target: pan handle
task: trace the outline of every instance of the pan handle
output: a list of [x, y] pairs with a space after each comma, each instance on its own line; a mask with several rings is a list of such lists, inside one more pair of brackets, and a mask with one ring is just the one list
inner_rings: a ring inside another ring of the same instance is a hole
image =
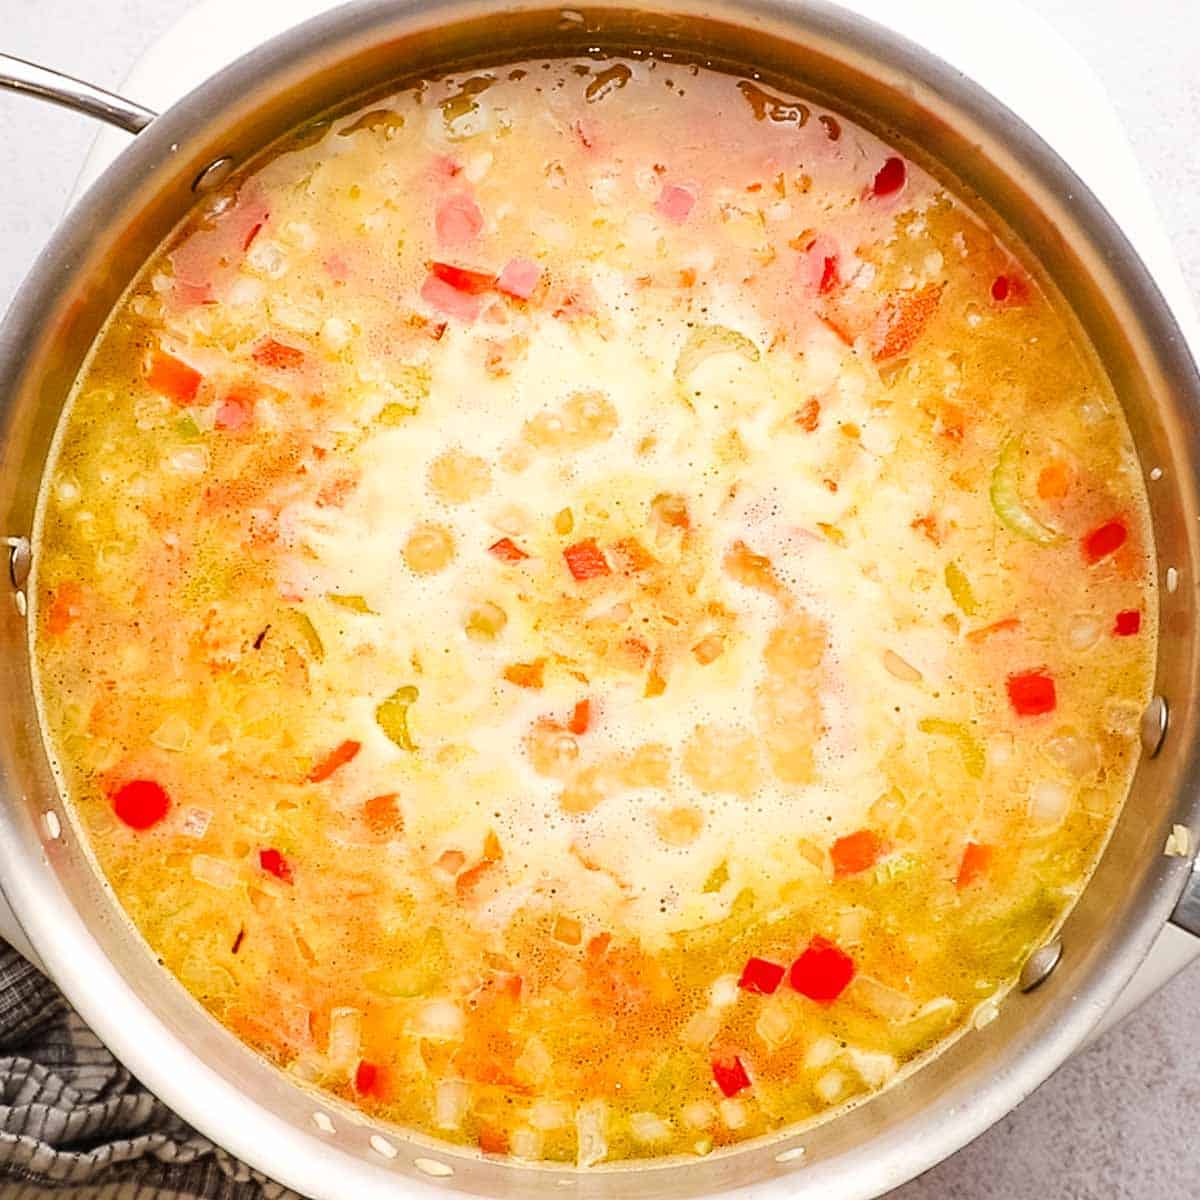
[[1172, 923], [1200, 939], [1200, 854], [1193, 861], [1191, 871], [1180, 899], [1170, 918]]
[[93, 117], [135, 134], [145, 128], [157, 114], [127, 99], [72, 77], [9, 55], [0, 54], [0, 87], [32, 96]]

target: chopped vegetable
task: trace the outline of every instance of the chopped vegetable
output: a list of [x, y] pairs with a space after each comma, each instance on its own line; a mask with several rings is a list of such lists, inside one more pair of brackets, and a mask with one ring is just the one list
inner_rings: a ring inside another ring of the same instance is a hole
[[398, 793], [387, 793], [370, 798], [364, 803], [363, 810], [364, 821], [374, 834], [381, 836], [399, 834], [403, 829], [403, 818], [398, 805]]
[[897, 156], [889, 156], [875, 174], [872, 186], [872, 193], [877, 197], [886, 197], [898, 193], [904, 186], [907, 180], [907, 167], [905, 161]]
[[509, 1137], [503, 1129], [481, 1122], [478, 1131], [477, 1139], [480, 1150], [485, 1154], [502, 1155], [508, 1154], [510, 1146]]
[[145, 382], [154, 390], [168, 397], [181, 407], [195, 403], [200, 385], [203, 380], [202, 374], [163, 350], [155, 350], [152, 355]]
[[887, 852], [887, 845], [879, 835], [872, 830], [865, 829], [840, 837], [835, 841], [830, 851], [835, 877], [840, 878], [860, 873], [874, 866]]
[[259, 861], [261, 869], [284, 882], [292, 882], [293, 876], [291, 865], [278, 849], [270, 848], [265, 848], [259, 851]]
[[589, 699], [584, 699], [576, 704], [567, 725], [568, 730], [574, 735], [582, 735], [588, 731], [591, 718], [591, 705]]
[[688, 335], [677, 357], [674, 373], [677, 382], [685, 386], [694, 371], [710, 358], [722, 354], [735, 354], [751, 362], [758, 362], [761, 356], [758, 346], [743, 333], [722, 325], [701, 325], [693, 328]]
[[344, 609], [361, 614], [372, 614], [372, 610], [363, 596], [355, 594], [346, 594], [330, 593], [328, 597], [330, 602]]
[[697, 197], [693, 191], [683, 186], [671, 184], [664, 186], [655, 206], [660, 213], [675, 223], [682, 223], [687, 219], [695, 205]]
[[948, 738], [954, 742], [967, 772], [972, 778], [979, 779], [983, 777], [986, 763], [984, 752], [978, 741], [965, 724], [934, 718], [924, 718], [918, 722], [919, 731], [930, 735]]
[[46, 629], [51, 636], [58, 637], [66, 633], [72, 624], [82, 615], [84, 595], [83, 587], [77, 581], [65, 581], [53, 590], [47, 612]]
[[499, 291], [519, 299], [529, 299], [535, 290], [540, 279], [541, 271], [537, 264], [528, 259], [514, 258], [504, 267], [497, 280], [497, 287]]
[[468, 269], [433, 260], [430, 264], [431, 274], [448, 284], [457, 291], [472, 295], [478, 295], [494, 289], [497, 283], [497, 276], [491, 273]]
[[147, 830], [164, 819], [170, 807], [169, 795], [158, 783], [148, 780], [134, 780], [124, 784], [112, 794], [111, 801], [114, 812], [123, 823], [136, 830]]
[[1123, 610], [1116, 614], [1113, 631], [1116, 636], [1134, 636], [1140, 631], [1142, 618], [1140, 610]]
[[738, 983], [739, 987], [747, 991], [765, 995], [774, 994], [788, 970], [785, 966], [761, 958], [751, 957], [747, 962]]
[[426, 279], [420, 291], [420, 297], [436, 311], [463, 321], [469, 324], [479, 316], [482, 307], [479, 296], [460, 290], [431, 272]]
[[415, 686], [407, 685], [399, 688], [377, 706], [375, 714], [377, 724], [388, 738], [400, 748], [410, 752], [415, 752], [417, 748], [411, 737], [408, 726], [409, 709], [418, 700], [419, 692]]
[[1115, 552], [1127, 541], [1128, 530], [1124, 521], [1118, 518], [1110, 521], [1093, 530], [1082, 539], [1082, 546], [1084, 558], [1089, 564], [1094, 565]]
[[529, 558], [529, 554], [522, 550], [510, 537], [504, 537], [491, 544], [488, 548], [489, 553], [499, 560], [510, 564], [514, 564]]
[[1040, 498], [1046, 500], [1064, 499], [1069, 492], [1071, 477], [1070, 471], [1066, 463], [1060, 460], [1056, 460], [1043, 467], [1038, 476], [1037, 485], [1037, 493]]
[[384, 1101], [387, 1097], [386, 1081], [387, 1077], [386, 1068], [372, 1062], [363, 1060], [358, 1063], [355, 1073], [354, 1080], [355, 1089], [359, 1095], [371, 1097]]
[[789, 976], [790, 985], [797, 991], [818, 1003], [829, 1004], [836, 1000], [850, 983], [855, 974], [854, 959], [824, 937], [816, 936], [791, 966]]
[[978, 603], [969, 580], [957, 562], [952, 561], [945, 566], [944, 576], [947, 588], [956, 606], [967, 616], [975, 616], [978, 611]]
[[814, 432], [817, 428], [820, 420], [821, 408], [819, 400], [811, 397], [796, 413], [793, 418], [793, 423], [806, 432]]
[[1057, 701], [1055, 682], [1052, 677], [1043, 670], [1032, 670], [1008, 676], [1006, 687], [1012, 708], [1019, 716], [1038, 716], [1054, 711]]
[[473, 199], [464, 192], [448, 196], [438, 207], [435, 219], [435, 224], [438, 240], [446, 246], [457, 247], [469, 243], [481, 232], [484, 224], [483, 214]]
[[740, 1058], [734, 1055], [715, 1059], [711, 1063], [713, 1077], [719, 1089], [726, 1098], [733, 1097], [751, 1085], [750, 1079]]
[[905, 355], [913, 348], [938, 308], [945, 285], [931, 283], [914, 291], [901, 292], [891, 298], [881, 311], [882, 336], [877, 338], [873, 355], [875, 362], [883, 362]]
[[1021, 628], [1021, 623], [1019, 619], [1014, 617], [1009, 617], [970, 631], [966, 635], [967, 641], [978, 644], [985, 641], [994, 635], [1005, 632], [1013, 632]]
[[969, 842], [964, 849], [956, 879], [956, 887], [960, 890], [967, 888], [988, 871], [992, 863], [995, 851], [991, 845]]
[[517, 686], [529, 689], [538, 690], [542, 688], [544, 683], [544, 677], [545, 659], [540, 658], [531, 662], [523, 663], [514, 663], [504, 669], [503, 676], [509, 682]]
[[304, 365], [305, 359], [305, 351], [269, 338], [259, 344], [252, 353], [253, 360], [260, 365], [271, 369], [284, 371], [297, 369]]
[[612, 574], [611, 567], [594, 539], [585, 539], [564, 549], [563, 554], [571, 574], [576, 581], [583, 581]]
[[347, 739], [334, 748], [325, 758], [321, 760], [313, 767], [308, 776], [308, 780], [315, 783], [322, 782], [328, 779], [334, 772], [354, 759], [361, 749], [361, 743], [355, 740]]
[[1019, 437], [1010, 437], [1003, 445], [992, 474], [990, 493], [992, 508], [999, 520], [1014, 534], [1041, 545], [1050, 545], [1058, 539], [1058, 533], [1038, 520], [1023, 504], [1020, 494], [1020, 466], [1022, 447]]

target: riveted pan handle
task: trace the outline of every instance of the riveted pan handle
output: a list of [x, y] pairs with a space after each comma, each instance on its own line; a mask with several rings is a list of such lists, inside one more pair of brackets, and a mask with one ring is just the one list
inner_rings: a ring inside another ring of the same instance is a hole
[[1173, 924], [1200, 938], [1200, 855], [1193, 862], [1190, 874], [1181, 897], [1170, 918]]
[[145, 128], [157, 114], [129, 100], [83, 81], [9, 55], [0, 54], [0, 87], [32, 96], [93, 117], [135, 134]]

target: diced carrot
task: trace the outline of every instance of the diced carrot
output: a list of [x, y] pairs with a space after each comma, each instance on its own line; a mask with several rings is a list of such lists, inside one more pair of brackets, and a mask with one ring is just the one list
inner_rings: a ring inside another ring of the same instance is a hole
[[938, 421], [939, 431], [942, 436], [955, 441], [961, 441], [965, 435], [966, 413], [962, 407], [956, 404], [948, 402], [941, 406]]
[[898, 293], [887, 302], [881, 313], [882, 335], [878, 336], [873, 358], [880, 362], [905, 354], [914, 346], [939, 306], [944, 285], [932, 283], [916, 290]]
[[536, 288], [541, 275], [541, 269], [534, 261], [522, 258], [514, 258], [508, 262], [499, 275], [497, 282], [498, 290], [517, 299], [528, 300]]
[[504, 1155], [509, 1152], [509, 1139], [507, 1133], [503, 1130], [485, 1123], [480, 1123], [478, 1131], [478, 1144], [481, 1151], [486, 1154]]
[[337, 770], [354, 759], [361, 749], [361, 743], [351, 739], [347, 739], [337, 746], [323, 759], [314, 766], [307, 777], [310, 782], [319, 783], [327, 779]]
[[554, 939], [567, 945], [578, 946], [582, 940], [582, 925], [578, 920], [558, 914], [555, 920], [552, 935]]
[[874, 866], [887, 851], [887, 845], [878, 834], [871, 830], [864, 829], [839, 838], [834, 843], [830, 852], [834, 868], [835, 877], [843, 877], [860, 873]]
[[989, 869], [994, 857], [994, 849], [991, 845], [969, 842], [964, 849], [956, 879], [957, 890], [962, 890], [968, 887]]
[[611, 568], [603, 553], [597, 545], [595, 539], [585, 539], [564, 549], [563, 554], [570, 571], [575, 580], [582, 581], [611, 574]]
[[1022, 626], [1019, 619], [1015, 617], [1008, 617], [982, 627], [972, 630], [966, 634], [967, 641], [978, 644], [998, 633], [1016, 631]]
[[503, 676], [509, 682], [521, 687], [537, 690], [543, 688], [545, 659], [537, 659], [532, 662], [512, 664], [504, 669]]
[[636, 538], [628, 537], [619, 540], [612, 545], [610, 551], [619, 569], [625, 574], [635, 574], [648, 570], [657, 565], [657, 561]]
[[582, 735], [588, 731], [590, 720], [590, 702], [587, 698], [580, 701], [575, 705], [567, 726], [570, 732], [577, 735]]
[[148, 385], [154, 390], [168, 397], [181, 407], [195, 403], [199, 387], [203, 379], [202, 374], [165, 351], [157, 350], [152, 354], [146, 378]]
[[430, 264], [431, 273], [457, 290], [468, 294], [477, 295], [494, 289], [497, 283], [497, 276], [491, 273], [459, 267], [433, 260]]
[[1062, 499], [1067, 495], [1071, 480], [1070, 471], [1066, 463], [1061, 460], [1056, 460], [1043, 467], [1038, 476], [1036, 488], [1038, 496], [1043, 500]]
[[303, 350], [280, 342], [272, 338], [267, 338], [258, 345], [252, 353], [253, 360], [261, 366], [276, 370], [293, 370], [303, 366], [305, 359], [305, 355]]
[[435, 217], [435, 227], [438, 239], [442, 244], [454, 247], [463, 245], [474, 239], [482, 230], [484, 221], [482, 212], [474, 200], [465, 193], [456, 193], [446, 198], [439, 204]]
[[513, 564], [529, 558], [528, 554], [514, 543], [510, 537], [503, 537], [488, 547], [488, 552], [501, 561]]
[[47, 633], [56, 637], [63, 635], [83, 613], [84, 588], [78, 581], [65, 581], [52, 591], [47, 611], [46, 624]]
[[398, 833], [403, 830], [403, 818], [398, 805], [398, 793], [387, 793], [370, 798], [363, 804], [363, 819], [374, 834], [381, 836], [387, 834]]
[[690, 526], [689, 512], [685, 498], [677, 493], [661, 493], [656, 495], [651, 503], [651, 512], [658, 521], [667, 526], [687, 530]]
[[819, 400], [814, 397], [809, 399], [793, 416], [793, 423], [805, 432], [814, 432], [817, 428], [820, 420], [821, 408]]

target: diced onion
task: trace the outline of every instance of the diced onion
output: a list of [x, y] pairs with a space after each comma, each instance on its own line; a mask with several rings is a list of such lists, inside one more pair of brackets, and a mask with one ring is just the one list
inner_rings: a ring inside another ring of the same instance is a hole
[[1064, 784], [1056, 780], [1039, 780], [1032, 785], [1029, 792], [1029, 817], [1039, 827], [1048, 828], [1061, 824], [1069, 810], [1072, 798], [1071, 790]]
[[700, 1049], [709, 1045], [719, 1032], [721, 1021], [719, 1013], [710, 1007], [696, 1013], [688, 1020], [681, 1033], [681, 1039], [684, 1045], [696, 1049]]
[[201, 475], [208, 469], [208, 457], [203, 447], [197, 446], [186, 446], [176, 450], [167, 457], [166, 464], [167, 469], [173, 473], [179, 475], [192, 476]]
[[717, 1119], [718, 1115], [715, 1105], [705, 1101], [698, 1101], [687, 1104], [681, 1111], [681, 1117], [685, 1125], [694, 1129], [708, 1129]]
[[604, 1101], [594, 1100], [583, 1103], [578, 1108], [575, 1121], [577, 1138], [577, 1165], [581, 1167], [591, 1166], [601, 1161], [607, 1156], [609, 1147], [607, 1139], [608, 1109]]
[[648, 1145], [669, 1140], [672, 1134], [672, 1129], [669, 1123], [655, 1113], [647, 1112], [635, 1112], [629, 1117], [630, 1131], [635, 1141], [641, 1144]]
[[840, 1055], [842, 1047], [839, 1042], [830, 1036], [822, 1036], [812, 1043], [805, 1057], [804, 1065], [807, 1070], [817, 1070], [831, 1063]]
[[184, 835], [198, 840], [204, 836], [211, 822], [213, 814], [207, 810], [195, 807], [189, 807], [184, 813], [181, 830]]
[[469, 1093], [468, 1085], [464, 1080], [444, 1079], [438, 1082], [435, 1089], [434, 1110], [435, 1123], [440, 1130], [455, 1130], [460, 1127], [468, 1105]]
[[742, 1101], [734, 1098], [728, 1098], [720, 1102], [718, 1106], [721, 1120], [729, 1130], [736, 1130], [742, 1128], [747, 1124], [749, 1116], [746, 1106]]
[[794, 1023], [784, 1003], [773, 998], [764, 1002], [755, 1025], [755, 1031], [770, 1050], [774, 1051], [787, 1044], [794, 1032]]
[[1086, 615], [1081, 615], [1073, 618], [1068, 628], [1068, 642], [1073, 651], [1085, 651], [1095, 645], [1103, 634], [1103, 625], [1097, 618]]
[[980, 1004], [976, 1009], [972, 1021], [974, 1028], [981, 1029], [996, 1019], [999, 1014], [999, 1002], [994, 999], [988, 999]]
[[852, 985], [856, 999], [872, 1011], [890, 1022], [904, 1022], [912, 1017], [915, 1006], [911, 998], [904, 993], [887, 985], [868, 975], [859, 974], [853, 981]]
[[194, 878], [218, 888], [227, 890], [232, 888], [238, 883], [238, 876], [234, 867], [226, 861], [206, 855], [193, 855], [191, 862], [191, 873]]
[[328, 1047], [328, 1057], [331, 1064], [338, 1069], [347, 1070], [359, 1057], [362, 1015], [359, 1009], [348, 1007], [339, 1007], [331, 1010], [330, 1017]]
[[880, 1088], [894, 1076], [898, 1068], [897, 1062], [893, 1055], [850, 1047], [846, 1051], [846, 1056], [865, 1084], [874, 1089]]
[[1068, 771], [1077, 778], [1088, 776], [1095, 772], [1100, 766], [1100, 749], [1093, 740], [1085, 738], [1073, 733], [1063, 733], [1050, 739], [1045, 745], [1045, 750], [1052, 762]]
[[547, 1132], [555, 1131], [566, 1127], [572, 1118], [569, 1106], [563, 1102], [540, 1099], [531, 1104], [527, 1117], [528, 1122], [533, 1128]]
[[176, 752], [186, 749], [190, 740], [191, 728], [184, 718], [176, 714], [167, 717], [150, 736], [150, 741], [155, 745], [165, 750]]
[[1185, 858], [1190, 856], [1192, 847], [1192, 838], [1190, 830], [1186, 826], [1175, 823], [1164, 847], [1164, 855], [1171, 857], [1181, 857]]
[[736, 354], [751, 362], [759, 362], [760, 350], [752, 340], [740, 332], [721, 325], [706, 325], [696, 327], [690, 332], [679, 353], [674, 372], [676, 380], [682, 384], [686, 384], [691, 374], [709, 358], [719, 354]]
[[427, 1002], [419, 1009], [412, 1022], [412, 1032], [419, 1037], [425, 1037], [435, 1041], [448, 1041], [460, 1039], [463, 1033], [465, 1022], [463, 1014], [459, 1008], [449, 1000], [439, 999]]
[[904, 682], [917, 683], [923, 681], [923, 676], [920, 671], [892, 650], [888, 649], [883, 652], [882, 661], [885, 668], [892, 676]]
[[553, 1060], [542, 1040], [535, 1036], [529, 1039], [515, 1063], [516, 1070], [523, 1079], [535, 1084], [541, 1083], [549, 1075]]
[[739, 997], [738, 978], [734, 975], [730, 974], [721, 976], [713, 983], [710, 995], [711, 1003], [714, 1008], [725, 1008], [736, 1004]]
[[541, 1133], [533, 1129], [522, 1127], [518, 1127], [512, 1131], [510, 1139], [510, 1147], [512, 1155], [516, 1158], [528, 1161], [536, 1161], [542, 1158], [543, 1139]]
[[835, 1069], [824, 1073], [815, 1083], [814, 1089], [820, 1099], [827, 1103], [833, 1103], [843, 1094], [846, 1084], [846, 1078], [843, 1072]]

